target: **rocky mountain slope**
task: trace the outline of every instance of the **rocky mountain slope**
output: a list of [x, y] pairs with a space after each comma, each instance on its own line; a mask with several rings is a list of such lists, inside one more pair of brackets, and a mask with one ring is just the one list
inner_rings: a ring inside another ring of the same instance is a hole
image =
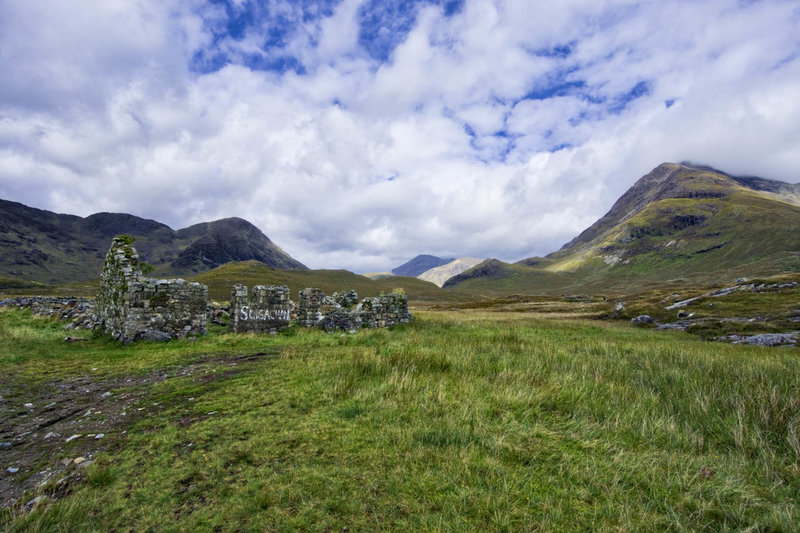
[[496, 261], [479, 265], [447, 283], [448, 287], [497, 290], [544, 291], [625, 289], [638, 285], [652, 285], [677, 280], [729, 281], [745, 275], [766, 275], [800, 270], [800, 185], [752, 177], [735, 177], [714, 169], [686, 164], [664, 163], [637, 181], [612, 207], [608, 213], [558, 251], [545, 257], [527, 258], [512, 265]]
[[420, 279], [431, 282], [441, 287], [451, 278], [483, 262], [483, 259], [466, 257], [462, 257], [454, 260], [446, 264], [429, 270], [417, 276]]
[[59, 214], [29, 207], [19, 203], [0, 200], [0, 277], [49, 283], [56, 282], [82, 281], [97, 278], [112, 238], [116, 235], [127, 233], [136, 238], [136, 247], [143, 260], [155, 267], [154, 276], [187, 275], [208, 270], [233, 261], [256, 260], [276, 269], [305, 270], [305, 266], [288, 255], [257, 228], [243, 219], [231, 218], [196, 225], [176, 231], [161, 223], [127, 214], [111, 213], [97, 213], [84, 218], [76, 216]]
[[445, 265], [455, 260], [455, 258], [442, 258], [430, 255], [420, 255], [390, 271], [396, 276], [404, 276], [417, 277], [429, 270], [437, 267]]

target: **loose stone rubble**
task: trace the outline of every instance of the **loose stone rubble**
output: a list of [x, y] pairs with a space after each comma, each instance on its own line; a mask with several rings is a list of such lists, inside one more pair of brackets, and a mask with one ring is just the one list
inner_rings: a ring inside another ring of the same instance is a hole
[[206, 334], [208, 291], [207, 286], [178, 279], [163, 280], [144, 277], [139, 268], [138, 256], [130, 238], [116, 237], [106, 257], [101, 278], [101, 287], [95, 306], [95, 328], [122, 342], [140, 340], [163, 341], [193, 335], [202, 335]]
[[800, 337], [800, 332], [792, 332], [790, 333], [778, 333], [760, 334], [749, 336], [731, 335], [720, 337], [719, 340], [731, 342], [734, 344], [745, 344], [757, 346], [796, 346]]
[[62, 327], [66, 330], [79, 329], [91, 330], [94, 326], [93, 316], [95, 299], [74, 297], [19, 297], [0, 300], [0, 306], [16, 307], [30, 309], [34, 315], [53, 317], [67, 323]]

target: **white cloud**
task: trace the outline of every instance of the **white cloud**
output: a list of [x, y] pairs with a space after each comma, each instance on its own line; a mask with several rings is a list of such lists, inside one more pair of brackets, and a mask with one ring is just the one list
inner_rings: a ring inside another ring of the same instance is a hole
[[[665, 160], [695, 160], [730, 171], [800, 182], [800, 40], [796, 35], [800, 14], [798, 2], [592, 2], [580, 0], [555, 3], [468, 1], [461, 12], [447, 18], [438, 7], [420, 8], [416, 23], [384, 64], [370, 57], [358, 42], [360, 1], [344, 0], [329, 17], [300, 22], [281, 50], [263, 50], [263, 25], [254, 24], [241, 39], [211, 37], [225, 28], [225, 11], [197, 0], [178, 2], [31, 3], [19, 0], [0, 3], [0, 69], [8, 76], [0, 88], [0, 197], [51, 210], [85, 215], [98, 211], [126, 211], [181, 227], [204, 220], [238, 215], [253, 222], [290, 254], [312, 267], [385, 271], [419, 253], [516, 259], [554, 251], [597, 219], [637, 178]], [[281, 54], [297, 57], [306, 73], [251, 71], [244, 57]], [[211, 73], [192, 72], [189, 65], [196, 50], [215, 47], [236, 61]], [[297, 5], [270, 3], [272, 7], [298, 19]], [[647, 88], [630, 101], [624, 96], [642, 81]], [[522, 99], [533, 91], [539, 99]]]

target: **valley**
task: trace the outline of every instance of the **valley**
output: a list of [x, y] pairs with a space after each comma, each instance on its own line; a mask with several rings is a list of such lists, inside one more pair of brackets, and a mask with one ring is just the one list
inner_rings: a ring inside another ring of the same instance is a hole
[[[273, 264], [261, 252], [281, 250], [245, 220], [218, 221], [176, 232], [153, 221], [113, 229], [141, 234], [135, 244], [156, 275], [180, 275], [208, 287], [208, 331], [202, 336], [123, 345], [91, 329], [91, 305], [100, 285], [98, 277], [56, 267], [54, 260], [74, 250], [69, 231], [38, 226], [17, 266], [6, 266], [0, 281], [0, 416], [5, 422], [0, 433], [0, 529], [7, 531], [164, 529], [169, 530], [723, 530], [727, 529], [790, 530], [800, 521], [800, 405], [796, 389], [800, 376], [800, 210], [796, 186], [731, 176], [704, 168], [665, 163], [640, 180], [600, 220], [556, 252], [511, 263], [477, 259], [465, 269], [462, 258], [420, 257], [373, 278], [342, 270], [311, 270], [288, 256]], [[353, 288], [361, 298], [398, 292], [406, 296], [414, 317], [410, 324], [332, 334], [294, 324], [273, 335], [231, 332], [226, 325], [233, 285], [285, 285], [292, 294], [313, 286], [328, 294]], [[457, 263], [460, 272], [431, 282], [421, 278]], [[47, 261], [29, 261], [40, 242], [50, 243]], [[16, 247], [27, 230], [7, 230]], [[76, 228], [90, 219], [74, 218], [66, 220]]]

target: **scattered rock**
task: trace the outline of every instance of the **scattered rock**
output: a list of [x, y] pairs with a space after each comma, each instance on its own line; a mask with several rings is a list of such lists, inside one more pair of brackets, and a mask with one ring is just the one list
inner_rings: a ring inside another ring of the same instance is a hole
[[84, 337], [76, 337], [68, 336], [64, 338], [64, 342], [72, 342], [87, 341], [88, 339]]
[[141, 340], [149, 342], [166, 342], [171, 340], [171, 336], [167, 333], [162, 331], [150, 329], [143, 332], [137, 336], [137, 340]]
[[25, 505], [24, 508], [25, 513], [30, 513], [38, 504], [47, 499], [47, 496], [38, 496], [28, 501]]
[[720, 337], [719, 340], [731, 342], [734, 344], [744, 344], [758, 346], [765, 346], [769, 347], [778, 346], [787, 346], [796, 345], [799, 334], [795, 333], [778, 333], [760, 334], [751, 336], [731, 335]]
[[635, 318], [631, 319], [631, 323], [636, 324], [652, 324], [653, 322], [653, 318], [649, 315], [640, 315]]
[[680, 321], [676, 323], [671, 323], [659, 324], [656, 329], [663, 330], [679, 330], [684, 331], [689, 328], [690, 322], [686, 321]]
[[702, 297], [693, 297], [695, 298], [691, 298], [677, 302], [665, 308], [667, 310], [672, 310], [683, 307], [687, 306], [688, 304], [697, 300], [701, 298]]
[[34, 406], [34, 404], [30, 403], [26, 403], [25, 402], [24, 407], [28, 409], [32, 409]]
[[772, 333], [770, 334], [761, 334], [743, 338], [733, 342], [737, 344], [745, 344], [761, 346], [776, 346], [792, 344], [796, 344], [797, 334]]
[[97, 440], [101, 439], [105, 437], [105, 434], [103, 433], [99, 433], [94, 437], [96, 441]]
[[44, 437], [45, 440], [47, 440], [51, 438], [55, 438], [60, 437], [60, 434], [58, 433], [52, 432], [48, 432]]
[[78, 465], [88, 460], [86, 458], [81, 456], [82, 457], [78, 457], [73, 460], [73, 464]]
[[82, 436], [80, 434], [76, 434], [69, 437], [64, 441], [66, 442], [70, 442]]
[[101, 394], [101, 398], [107, 398], [111, 396], [111, 392], [110, 391], [104, 392], [106, 393]]
[[18, 472], [19, 470], [19, 468], [15, 467], [8, 467], [7, 470], [8, 473], [14, 474]]

